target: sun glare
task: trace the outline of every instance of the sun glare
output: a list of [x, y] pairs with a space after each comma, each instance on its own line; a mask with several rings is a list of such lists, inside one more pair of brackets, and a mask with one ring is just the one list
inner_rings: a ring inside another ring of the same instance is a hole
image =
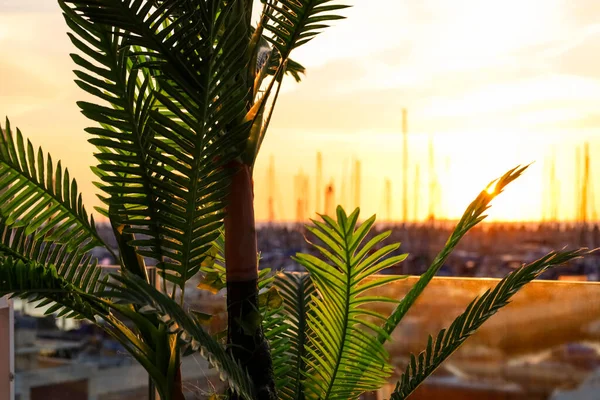
[[495, 194], [496, 193], [496, 189], [497, 183], [496, 181], [492, 183], [486, 188], [486, 192], [491, 195]]

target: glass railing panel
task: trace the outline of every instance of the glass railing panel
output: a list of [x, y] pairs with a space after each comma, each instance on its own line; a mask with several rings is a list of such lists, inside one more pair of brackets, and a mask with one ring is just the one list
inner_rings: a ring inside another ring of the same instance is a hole
[[[461, 398], [577, 400], [577, 395], [593, 387], [594, 377], [600, 375], [600, 284], [588, 282], [550, 281], [535, 281], [514, 296], [512, 303], [492, 317], [415, 393], [412, 399]], [[17, 400], [79, 399], [106, 400], [148, 399], [148, 375], [118, 344], [90, 325], [75, 321], [43, 317], [43, 311], [16, 299], [15, 304], [15, 359]], [[396, 372], [389, 385], [372, 398], [388, 398], [393, 384], [406, 365], [411, 352], [416, 354], [425, 348], [428, 334], [435, 334], [449, 325], [471, 300], [496, 284], [497, 279], [453, 278], [435, 278], [417, 301], [395, 332], [387, 346]], [[221, 392], [223, 387], [216, 373], [199, 354], [184, 358], [182, 365], [184, 386], [190, 398], [206, 398], [211, 394]], [[226, 322], [223, 296], [211, 296], [192, 288], [186, 297], [186, 306], [216, 314], [208, 329], [215, 333], [224, 327]], [[401, 299], [418, 279], [411, 276], [376, 293]], [[382, 313], [389, 313], [392, 309], [382, 302], [373, 306]]]
[[[492, 316], [410, 399], [462, 398], [543, 399], [578, 399], [581, 392], [593, 390], [594, 376], [600, 376], [600, 284], [563, 281], [533, 281], [514, 296], [511, 303]], [[449, 327], [453, 320], [465, 309], [469, 302], [497, 284], [497, 279], [434, 278], [394, 333], [388, 347], [393, 365], [397, 367], [397, 378], [407, 365], [410, 353], [417, 355], [426, 348], [428, 335], [436, 335], [441, 329]], [[418, 279], [411, 277], [377, 291], [379, 295], [402, 298]], [[377, 306], [382, 313], [390, 312], [392, 308], [382, 304]], [[382, 392], [389, 392], [390, 386]]]
[[[19, 299], [13, 299], [15, 319], [15, 368], [16, 372], [15, 391], [17, 400], [143, 400], [148, 399], [148, 376], [143, 368], [114, 340], [101, 330], [93, 325], [77, 320], [44, 315], [46, 308], [36, 308], [31, 304]], [[116, 272], [117, 266], [103, 266], [103, 273]]]

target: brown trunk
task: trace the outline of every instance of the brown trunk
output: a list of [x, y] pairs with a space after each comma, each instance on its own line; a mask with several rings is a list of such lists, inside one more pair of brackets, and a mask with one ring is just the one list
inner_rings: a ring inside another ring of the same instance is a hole
[[183, 393], [182, 381], [181, 372], [181, 365], [177, 370], [174, 380], [174, 384], [173, 389], [171, 400], [185, 400], [185, 397]]
[[247, 165], [237, 164], [231, 168], [236, 168], [232, 181], [226, 210], [225, 225], [225, 251], [227, 283], [228, 329], [228, 342], [231, 346], [231, 352], [248, 371], [255, 385], [258, 400], [276, 400], [276, 395], [269, 346], [263, 334], [258, 307], [258, 289], [257, 284], [258, 272], [256, 234], [253, 203], [253, 186], [250, 170]]

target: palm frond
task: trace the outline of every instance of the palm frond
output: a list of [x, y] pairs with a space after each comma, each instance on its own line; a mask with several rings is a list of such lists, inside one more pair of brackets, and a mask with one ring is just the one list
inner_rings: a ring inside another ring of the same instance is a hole
[[[115, 230], [122, 232], [125, 226], [149, 237], [144, 241], [144, 250], [152, 252], [155, 259], [162, 263], [164, 256], [159, 239], [160, 227], [155, 224], [149, 224], [148, 220], [155, 218], [158, 212], [152, 183], [153, 175], [147, 156], [147, 143], [152, 134], [149, 113], [155, 103], [153, 82], [148, 73], [134, 67], [135, 60], [128, 47], [124, 47], [118, 31], [100, 27], [83, 18], [64, 1], [59, 1], [67, 25], [71, 28], [70, 39], [81, 54], [72, 54], [71, 58], [81, 69], [75, 71], [77, 86], [101, 101], [109, 103], [110, 107], [102, 106], [87, 102], [78, 103], [84, 115], [100, 124], [100, 126], [85, 129], [94, 137], [90, 141], [100, 152], [95, 155], [100, 164], [92, 169], [102, 182], [97, 184], [109, 197], [99, 196], [106, 206], [118, 199], [118, 205], [113, 206], [111, 222]], [[110, 212], [104, 207], [96, 209], [107, 218]], [[124, 262], [124, 268], [136, 267]], [[121, 252], [128, 253], [127, 249], [121, 246]]]
[[305, 346], [308, 355], [305, 359], [308, 369], [304, 383], [306, 398], [333, 399], [353, 399], [365, 391], [374, 390], [381, 386], [393, 371], [386, 361], [388, 356], [381, 343], [376, 340], [376, 335], [368, 335], [369, 331], [384, 334], [383, 330], [369, 319], [386, 320], [382, 314], [362, 308], [374, 302], [396, 302], [390, 298], [365, 296], [366, 291], [403, 278], [396, 276], [371, 277], [375, 274], [402, 261], [407, 255], [390, 255], [399, 248], [399, 244], [392, 244], [379, 247], [390, 232], [381, 234], [362, 244], [375, 220], [374, 216], [357, 226], [359, 209], [348, 216], [342, 208], [337, 207], [337, 222], [327, 216], [322, 216], [323, 222], [313, 221], [314, 225], [306, 227], [324, 245], [312, 244], [322, 255], [323, 259], [307, 254], [299, 254], [294, 258], [308, 270], [318, 293], [313, 298], [308, 317], [310, 346]]
[[[165, 377], [155, 366], [157, 342], [152, 348], [140, 338], [109, 311], [113, 309], [124, 315], [131, 317], [134, 322], [139, 322], [140, 316], [132, 310], [89, 292], [85, 292], [71, 282], [74, 278], [61, 276], [56, 267], [51, 264], [44, 265], [33, 261], [24, 262], [10, 258], [0, 258], [0, 295], [10, 294], [24, 298], [34, 302], [42, 302], [40, 306], [55, 303], [46, 313], [62, 310], [59, 314], [87, 320], [97, 325], [121, 343], [136, 360], [140, 362], [157, 382], [161, 383], [165, 382]], [[102, 282], [97, 288], [101, 294], [110, 294], [103, 290], [106, 282]], [[144, 324], [137, 324], [137, 328], [148, 329], [148, 321]], [[99, 324], [102, 320], [107, 324]], [[153, 331], [154, 337], [159, 336]]]
[[519, 291], [522, 287], [536, 278], [546, 270], [590, 253], [587, 249], [581, 249], [573, 251], [557, 252], [552, 252], [536, 261], [521, 267], [512, 272], [498, 283], [493, 290], [488, 289], [483, 295], [473, 300], [468, 306], [465, 311], [454, 320], [448, 329], [444, 329], [439, 332], [435, 340], [429, 335], [427, 348], [417, 356], [411, 354], [411, 360], [391, 396], [391, 400], [401, 400], [406, 398], [455, 351], [488, 319], [500, 309], [508, 304], [511, 297]]
[[[212, 101], [210, 90], [206, 83], [214, 78], [210, 72], [222, 76], [227, 71], [237, 73], [236, 68], [225, 68], [219, 58], [230, 57], [231, 67], [238, 63], [240, 57], [245, 58], [246, 52], [232, 54], [228, 51], [233, 42], [241, 41], [245, 51], [250, 37], [250, 27], [245, 23], [250, 19], [242, 2], [212, 1], [183, 2], [178, 0], [164, 0], [157, 8], [153, 1], [113, 0], [64, 0], [91, 22], [118, 29], [125, 39], [128, 46], [138, 46], [143, 49], [143, 54], [147, 61], [141, 66], [155, 71], [155, 75], [161, 80], [168, 80], [201, 108], [208, 102]], [[229, 78], [220, 82], [226, 84]]]
[[[285, 340], [285, 346], [281, 346], [282, 352], [272, 354], [273, 362], [276, 365], [280, 363], [288, 366], [279, 370], [275, 368], [276, 381], [281, 382], [278, 386], [278, 396], [284, 400], [303, 399], [304, 392], [302, 382], [304, 378], [303, 373], [306, 369], [305, 359], [307, 355], [306, 349], [308, 342], [307, 312], [311, 305], [312, 298], [315, 294], [315, 289], [309, 274], [301, 274], [283, 273], [276, 276], [275, 285], [283, 299], [283, 309], [279, 314], [281, 318], [273, 330], [278, 330], [277, 335], [280, 340]], [[264, 326], [268, 336], [270, 332], [269, 326]]]
[[[35, 239], [35, 234], [25, 235], [24, 228], [9, 228], [0, 222], [0, 255], [22, 261], [27, 264], [50, 265], [55, 269], [58, 275], [68, 281], [72, 286], [83, 292], [90, 293], [100, 289], [105, 282], [101, 277], [102, 270], [97, 264], [97, 260], [80, 247], [71, 251], [65, 244], [58, 244]], [[58, 317], [75, 318], [82, 318], [81, 314], [69, 307], [65, 307], [61, 302], [55, 302], [50, 298], [44, 298], [44, 296], [35, 296], [29, 299], [35, 303], [35, 308], [45, 308], [44, 313], [46, 315], [57, 313]], [[3, 290], [13, 289], [17, 292], [25, 288], [16, 287], [0, 287]], [[28, 293], [22, 296], [27, 297]]]
[[59, 275], [84, 292], [94, 292], [100, 284], [101, 269], [97, 264], [97, 259], [87, 252], [84, 245], [71, 250], [68, 245], [55, 243], [36, 238], [35, 232], [27, 235], [24, 227], [11, 228], [5, 225], [0, 217], [0, 254], [21, 260], [25, 262], [34, 262], [43, 265], [53, 265]]
[[[306, 74], [306, 69], [303, 65], [296, 61], [292, 59], [288, 59], [285, 70], [285, 74], [291, 76], [298, 84], [302, 79], [302, 75]], [[278, 52], [274, 52], [269, 61], [267, 73], [270, 75], [275, 75], [279, 66], [280, 62], [280, 56]]]
[[[127, 351], [144, 367], [158, 384], [161, 389], [169, 383], [167, 377], [160, 368], [160, 362], [165, 353], [164, 345], [167, 341], [163, 339], [168, 336], [168, 331], [162, 332], [152, 322], [155, 316], [148, 320], [125, 305], [112, 302], [106, 298], [111, 294], [105, 291], [104, 281], [97, 287], [99, 295], [83, 291], [71, 282], [74, 278], [61, 276], [57, 268], [51, 264], [44, 265], [34, 261], [26, 262], [9, 257], [0, 257], [0, 296], [10, 294], [34, 301], [52, 302], [56, 304], [50, 309], [64, 309], [61, 313], [80, 318], [84, 318], [97, 325], [122, 344]], [[141, 332], [134, 332], [116, 317], [110, 310], [118, 311], [119, 315], [129, 317]], [[138, 334], [150, 332], [146, 335], [157, 339], [147, 344]]]
[[296, 48], [310, 41], [324, 29], [328, 27], [327, 23], [336, 20], [345, 18], [334, 12], [350, 7], [331, 0], [280, 0], [278, 1], [268, 1], [267, 6], [266, 15], [268, 22], [265, 27], [274, 36], [266, 38], [275, 46], [282, 58], [282, 62], [286, 61], [291, 51]]
[[[142, 255], [160, 259], [163, 253], [166, 257], [159, 265], [165, 278], [184, 290], [184, 283], [198, 271], [222, 225], [224, 201], [227, 194], [230, 172], [225, 165], [242, 151], [251, 124], [246, 117], [249, 88], [243, 72], [248, 64], [247, 48], [249, 35], [239, 31], [249, 32], [245, 24], [245, 12], [237, 1], [195, 2], [165, 1], [158, 7], [153, 7], [153, 2], [110, 0], [65, 0], [77, 16], [95, 27], [119, 38], [118, 54], [133, 62], [131, 68], [156, 83], [153, 93], [154, 106], [141, 109], [149, 111], [145, 124], [150, 126], [148, 135], [143, 135], [145, 165], [139, 167], [114, 165], [109, 170], [113, 175], [131, 174], [134, 183], [143, 175], [149, 176], [152, 196], [138, 195], [125, 200], [115, 195], [108, 201], [133, 207], [132, 211], [124, 210], [123, 214], [140, 213], [135, 207], [146, 208], [151, 202], [154, 212], [151, 219], [144, 213], [144, 218], [128, 225], [127, 231], [134, 234], [147, 234], [151, 239], [137, 239], [130, 242]], [[157, 226], [158, 236], [150, 231], [151, 226]], [[128, 130], [130, 123], [124, 123], [120, 130]], [[122, 185], [131, 186], [130, 181], [123, 180]], [[118, 133], [111, 135], [117, 139], [122, 136]]]
[[[290, 325], [285, 321], [285, 315], [283, 311], [283, 307], [269, 309], [269, 307], [261, 307], [262, 321], [262, 326], [265, 337], [269, 344], [274, 379], [279, 399], [283, 399], [288, 398], [283, 394], [289, 386], [291, 382], [288, 375], [293, 368], [290, 364], [291, 359], [289, 355], [290, 343], [289, 339], [285, 333], [290, 329]], [[277, 292], [273, 288], [270, 292], [274, 293], [278, 296]], [[278, 303], [281, 299], [279, 296]]]
[[220, 371], [220, 378], [227, 381], [231, 389], [249, 400], [253, 400], [254, 388], [248, 374], [226, 351], [219, 343], [202, 328], [201, 322], [185, 312], [182, 307], [169, 297], [163, 294], [139, 277], [127, 272], [120, 275], [112, 275], [118, 283], [107, 283], [111, 297], [119, 298], [121, 302], [139, 306], [139, 313], [149, 315], [157, 315], [162, 323], [164, 323], [171, 334], [178, 334], [182, 345], [182, 353], [189, 346], [194, 352], [198, 352], [209, 361], [210, 365]]
[[435, 258], [432, 264], [405, 296], [382, 326], [384, 331], [378, 336], [378, 340], [383, 344], [400, 322], [406, 313], [412, 306], [416, 300], [450, 255], [467, 232], [488, 216], [483, 214], [490, 206], [491, 201], [504, 190], [506, 186], [516, 179], [525, 171], [528, 166], [524, 167], [517, 167], [510, 170], [497, 180], [491, 182], [486, 189], [482, 191], [468, 207], [458, 223], [444, 247]]
[[64, 314], [69, 313], [78, 318], [84, 318], [94, 321], [96, 315], [107, 312], [102, 306], [81, 295], [81, 290], [59, 274], [55, 266], [51, 265], [43, 265], [34, 261], [25, 261], [7, 257], [0, 257], [0, 297], [9, 294], [37, 301], [46, 299], [56, 303], [56, 307], [64, 309]]
[[60, 160], [55, 166], [49, 153], [45, 158], [41, 147], [35, 152], [33, 144], [28, 140], [26, 144], [20, 129], [14, 133], [7, 118], [3, 133], [0, 137], [0, 213], [3, 217], [3, 224], [12, 227], [23, 227], [26, 235], [34, 234], [35, 239], [64, 244], [71, 250], [81, 247], [86, 251], [98, 246], [102, 246], [109, 250], [97, 232], [93, 217], [89, 217], [83, 205], [81, 193], [79, 193], [76, 181], [70, 178], [68, 170], [62, 168]]
[[[265, 4], [259, 23], [253, 34], [250, 46], [252, 60], [260, 59], [259, 55], [266, 41], [274, 47], [268, 51], [269, 55], [259, 73], [254, 73], [253, 67], [249, 74], [249, 80], [253, 82], [253, 89], [252, 125], [242, 158], [244, 162], [250, 165], [254, 165], [270, 122], [282, 83], [285, 74], [290, 74], [296, 81], [300, 81], [300, 74], [304, 72], [304, 67], [289, 58], [291, 51], [314, 38], [323, 29], [328, 26], [322, 23], [345, 18], [332, 12], [349, 7], [345, 5], [331, 4], [331, 0], [294, 0], [274, 1], [268, 0]], [[272, 79], [263, 91], [259, 90], [264, 78], [272, 74]], [[275, 94], [271, 96], [274, 90]]]

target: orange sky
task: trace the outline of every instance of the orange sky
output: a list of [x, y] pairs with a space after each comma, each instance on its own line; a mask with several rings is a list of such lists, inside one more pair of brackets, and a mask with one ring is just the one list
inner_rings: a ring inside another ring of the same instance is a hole
[[[419, 162], [422, 184], [419, 193], [419, 217], [424, 217], [428, 209], [428, 140], [433, 137], [441, 202], [435, 211], [443, 216], [458, 217], [468, 203], [487, 182], [513, 166], [536, 161], [529, 172], [500, 197], [489, 215], [495, 219], [538, 219], [542, 216], [545, 166], [551, 154], [556, 154], [560, 218], [573, 218], [575, 207], [574, 146], [591, 139], [591, 155], [597, 154], [600, 144], [595, 138], [600, 119], [600, 2], [593, 0], [551, 0], [537, 1], [425, 0], [420, 1], [374, 0], [358, 2], [344, 14], [349, 17], [295, 53], [295, 58], [309, 68], [303, 83], [286, 82], [255, 172], [257, 219], [267, 218], [266, 169], [271, 153], [275, 158], [278, 185], [275, 211], [278, 218], [290, 219], [295, 216], [293, 177], [300, 169], [314, 177], [316, 151], [324, 152], [324, 180], [333, 179], [339, 197], [344, 170], [354, 156], [363, 162], [361, 204], [365, 214], [384, 212], [384, 179], [392, 179], [392, 217], [401, 217], [401, 108], [408, 108], [410, 154], [409, 210], [413, 210], [414, 166]], [[83, 128], [89, 125], [74, 103], [87, 97], [73, 84], [72, 65], [67, 53], [74, 51], [65, 34], [66, 29], [57, 5], [51, 0], [0, 0], [0, 115], [7, 115], [31, 140], [64, 161], [78, 181], [89, 209], [98, 203], [88, 165], [95, 162]], [[309, 189], [309, 209], [315, 210], [316, 188], [312, 179]], [[600, 174], [600, 164], [592, 158], [592, 179]]]

